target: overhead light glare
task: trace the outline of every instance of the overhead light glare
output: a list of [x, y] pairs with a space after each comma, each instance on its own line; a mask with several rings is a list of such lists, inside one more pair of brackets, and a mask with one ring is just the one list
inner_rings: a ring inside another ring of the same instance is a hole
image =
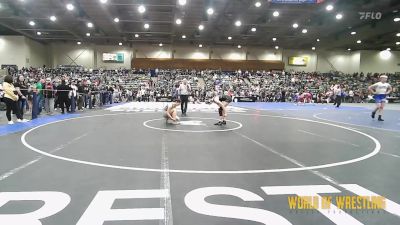
[[144, 5], [140, 5], [139, 7], [138, 5], [138, 9], [139, 13], [143, 14], [146, 10], [145, 6]]
[[71, 11], [75, 9], [73, 8], [75, 8], [73, 4], [70, 3], [66, 5], [67, 10]]

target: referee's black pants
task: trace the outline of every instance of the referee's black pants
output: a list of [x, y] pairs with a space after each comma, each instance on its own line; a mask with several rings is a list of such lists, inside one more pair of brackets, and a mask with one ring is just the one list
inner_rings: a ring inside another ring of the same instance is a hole
[[336, 107], [339, 107], [341, 105], [342, 101], [342, 96], [338, 96], [340, 95], [336, 96], [335, 103]]
[[181, 105], [181, 110], [182, 114], [186, 114], [187, 111], [188, 99], [189, 96], [187, 95], [180, 95]]

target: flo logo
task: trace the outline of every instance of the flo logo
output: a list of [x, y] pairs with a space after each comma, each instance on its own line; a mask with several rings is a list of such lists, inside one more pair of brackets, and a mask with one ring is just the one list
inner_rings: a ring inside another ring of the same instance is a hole
[[382, 16], [382, 13], [380, 12], [359, 12], [360, 18], [360, 20], [380, 20]]

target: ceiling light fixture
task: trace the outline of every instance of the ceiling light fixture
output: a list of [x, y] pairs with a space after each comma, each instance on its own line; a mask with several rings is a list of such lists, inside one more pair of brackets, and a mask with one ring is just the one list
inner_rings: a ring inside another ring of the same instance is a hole
[[257, 1], [256, 3], [255, 1], [255, 6], [257, 7], [261, 7], [261, 2]]
[[327, 5], [326, 8], [327, 11], [332, 11], [334, 9], [333, 5]]
[[140, 5], [139, 7], [138, 5], [138, 12], [142, 14], [146, 11], [146, 9], [144, 5]]
[[161, 47], [164, 45], [161, 43], [158, 45]]
[[42, 33], [41, 32], [37, 32], [37, 34], [39, 37]]
[[119, 46], [122, 46], [123, 45], [122, 42], [119, 42]]
[[77, 44], [80, 45], [81, 45], [81, 42], [78, 41]]
[[361, 40], [356, 40], [358, 41], [355, 43], [359, 44], [363, 42]]
[[204, 46], [201, 44], [199, 44], [199, 48], [202, 48]]
[[30, 21], [29, 24], [31, 26], [35, 26], [37, 24], [33, 21]]
[[73, 5], [69, 3], [69, 4], [66, 5], [67, 10], [71, 11], [74, 10], [75, 6], [74, 8], [74, 5]]
[[229, 35], [228, 40], [232, 40], [232, 37], [230, 36]]
[[274, 11], [273, 14], [274, 17], [277, 17], [281, 14], [277, 11]]
[[175, 23], [179, 25], [182, 24], [182, 20], [178, 18], [178, 20], [177, 18], [175, 22], [177, 22]]
[[182, 39], [186, 39], [186, 35], [182, 35]]
[[137, 38], [139, 37], [139, 34], [136, 34], [134, 35], [136, 39]]
[[396, 36], [399, 37], [400, 37], [400, 33], [397, 33]]
[[394, 22], [399, 22], [400, 20], [399, 16], [398, 18], [397, 16], [395, 19], [394, 17]]
[[235, 26], [239, 27], [239, 26], [243, 25], [242, 24], [240, 20], [239, 20], [235, 22]]
[[296, 23], [295, 23], [291, 26], [296, 29], [300, 26]]
[[146, 23], [145, 25], [144, 23], [144, 28], [147, 29], [151, 28], [150, 27], [150, 25]]
[[339, 14], [336, 15], [336, 19], [339, 20], [341, 20], [343, 17], [343, 15], [339, 13]]
[[198, 28], [199, 30], [203, 30], [204, 29], [204, 25], [199, 25]]
[[212, 15], [214, 12], [213, 8], [208, 8], [207, 10], [207, 14], [210, 15]]
[[356, 35], [357, 33], [354, 31], [349, 34], [353, 35]]
[[107, 3], [108, 0], [100, 0], [100, 3], [104, 4]]
[[114, 22], [118, 23], [120, 21], [119, 18], [114, 18]]
[[57, 20], [56, 16], [50, 16], [50, 18], [49, 19], [54, 22]]
[[256, 32], [257, 29], [254, 27], [252, 28], [251, 29], [252, 32]]
[[400, 45], [400, 42], [396, 42], [396, 45]]
[[240, 49], [243, 47], [240, 45], [237, 46], [239, 50]]
[[86, 33], [86, 36], [89, 37], [92, 35], [90, 33]]
[[320, 39], [315, 40], [318, 42], [320, 42]]
[[346, 50], [351, 51], [351, 49], [349, 48]]
[[89, 22], [87, 24], [88, 29], [89, 28], [93, 28], [93, 23]]
[[187, 1], [185, 0], [178, 0], [178, 4], [182, 6], [186, 5]]
[[276, 48], [278, 51], [279, 47], [280, 46], [275, 46], [275, 50]]
[[307, 29], [303, 29], [302, 32], [303, 34], [304, 32], [304, 34], [308, 32], [308, 30]]
[[312, 46], [312, 50], [315, 50], [317, 48], [313, 47]]
[[274, 37], [274, 38], [271, 39], [273, 40], [274, 42], [278, 39]]

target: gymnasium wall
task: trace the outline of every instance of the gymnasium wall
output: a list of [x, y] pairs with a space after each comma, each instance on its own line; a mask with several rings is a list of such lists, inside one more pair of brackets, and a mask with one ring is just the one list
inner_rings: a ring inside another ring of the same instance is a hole
[[375, 51], [361, 51], [360, 64], [360, 72], [377, 72], [375, 73], [390, 72], [388, 73], [400, 72], [400, 52], [398, 51], [391, 51], [392, 55], [390, 58], [385, 60], [380, 57], [379, 52]]
[[25, 38], [26, 42], [28, 54], [29, 62], [26, 66], [38, 67], [42, 67], [44, 65], [49, 65], [51, 60], [51, 55], [47, 53], [49, 53], [49, 45], [47, 45], [40, 43], [28, 38]]
[[29, 54], [28, 53], [28, 49], [25, 43], [25, 37], [21, 36], [0, 36], [0, 65], [3, 64], [16, 65], [21, 68], [27, 65], [26, 60]]
[[326, 72], [332, 70], [337, 70], [342, 72], [351, 74], [359, 71], [360, 67], [360, 51], [319, 51], [317, 55], [317, 66], [316, 71]]
[[[285, 70], [304, 71], [309, 72], [314, 71], [327, 72], [335, 69], [346, 73], [363, 72], [400, 72], [400, 51], [392, 51], [392, 57], [384, 61], [379, 55], [379, 51], [327, 51], [295, 50], [263, 48], [253, 47], [239, 49], [235, 46], [215, 47], [211, 48], [207, 46], [200, 48], [196, 46], [176, 46], [166, 45], [161, 47], [157, 45], [144, 45], [144, 44], [128, 46], [108, 45], [98, 45], [83, 43], [79, 46], [74, 42], [56, 42], [49, 44], [43, 44], [22, 36], [0, 36], [0, 64], [15, 64], [21, 67], [31, 66], [38, 67], [45, 64], [51, 67], [55, 67], [59, 65], [81, 65], [87, 68], [102, 68], [106, 69], [131, 68], [131, 59], [137, 58], [180, 59], [201, 59], [230, 60], [277, 60], [282, 61], [285, 65]], [[102, 53], [124, 53], [124, 63], [110, 63], [102, 61]], [[309, 57], [309, 62], [307, 66], [288, 66], [288, 58], [292, 56], [305, 56]]]

